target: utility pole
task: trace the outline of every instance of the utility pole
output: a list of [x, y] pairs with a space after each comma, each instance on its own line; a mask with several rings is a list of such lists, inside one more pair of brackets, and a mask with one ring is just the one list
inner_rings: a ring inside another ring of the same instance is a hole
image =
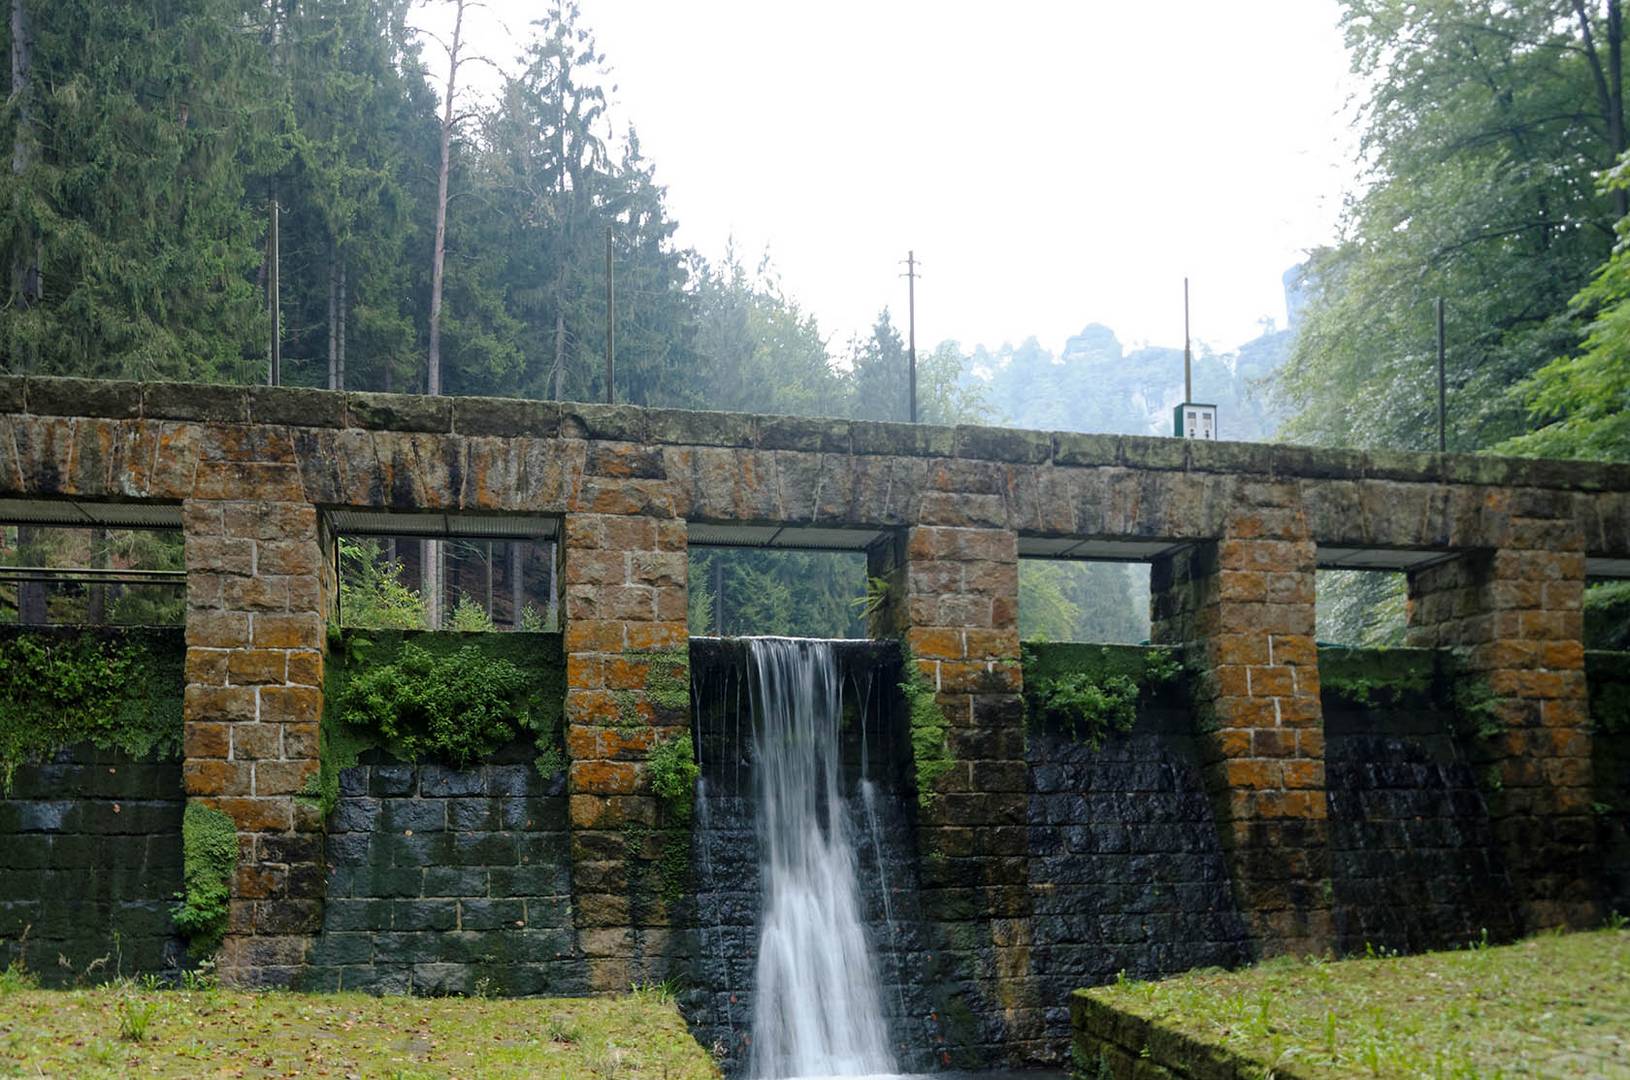
[[1446, 356], [1445, 307], [1443, 297], [1438, 297], [1435, 302], [1436, 330], [1438, 398], [1437, 407], [1438, 431], [1438, 449], [1440, 453], [1446, 452]]
[[1192, 356], [1190, 338], [1190, 320], [1189, 279], [1184, 277], [1184, 317], [1185, 331], [1184, 364], [1185, 387], [1184, 402], [1193, 402], [1192, 379]]
[[270, 214], [268, 301], [271, 317], [271, 340], [269, 368], [269, 385], [281, 386], [281, 338], [279, 228], [280, 208], [275, 194], [271, 201]]
[[908, 250], [908, 258], [905, 262], [909, 270], [903, 276], [908, 277], [908, 355], [909, 361], [908, 384], [908, 415], [910, 423], [916, 423], [918, 419], [917, 390], [917, 369], [915, 343], [915, 283], [918, 265], [915, 260], [914, 250]]
[[614, 323], [615, 307], [615, 293], [613, 267], [612, 230], [608, 227], [606, 235], [605, 260], [606, 272], [606, 386], [605, 391], [607, 404], [614, 404], [614, 373], [615, 339]]

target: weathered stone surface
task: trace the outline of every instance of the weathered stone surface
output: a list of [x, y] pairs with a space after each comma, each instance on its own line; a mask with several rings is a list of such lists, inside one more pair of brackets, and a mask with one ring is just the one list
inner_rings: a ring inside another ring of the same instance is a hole
[[346, 395], [316, 389], [287, 387], [267, 387], [256, 386], [248, 389], [250, 419], [257, 424], [281, 425], [300, 427], [338, 428], [346, 426], [348, 417]]
[[142, 416], [147, 419], [196, 421], [203, 423], [244, 423], [249, 421], [250, 413], [247, 390], [242, 387], [190, 384], [142, 383]]
[[347, 395], [347, 409], [351, 425], [385, 431], [445, 433], [452, 431], [453, 399], [418, 395], [353, 392]]

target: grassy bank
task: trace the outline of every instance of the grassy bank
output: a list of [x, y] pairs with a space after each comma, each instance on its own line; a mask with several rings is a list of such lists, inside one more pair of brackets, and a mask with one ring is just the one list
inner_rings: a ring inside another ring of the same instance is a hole
[[1185, 1076], [1370, 1077], [1630, 1077], [1630, 930], [1611, 929], [1570, 935], [1548, 934], [1512, 945], [1401, 957], [1326, 962], [1282, 960], [1235, 972], [1198, 972], [1153, 983], [1130, 982], [1075, 992], [1077, 1068], [1087, 1077], [1128, 1075], [1140, 1057]]
[[50, 991], [11, 987], [0, 976], [0, 1076], [103, 1077], [347, 1077], [400, 1079], [525, 1077], [543, 1080], [713, 1080], [718, 1074], [708, 1054], [692, 1039], [672, 1001], [650, 991], [612, 999], [469, 999], [377, 998], [354, 994], [307, 994], [148, 990], [127, 986], [78, 991]]

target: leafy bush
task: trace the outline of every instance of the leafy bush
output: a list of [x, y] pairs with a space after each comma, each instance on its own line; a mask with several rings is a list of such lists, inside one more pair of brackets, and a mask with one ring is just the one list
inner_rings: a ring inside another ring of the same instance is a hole
[[[1181, 673], [1181, 664], [1165, 649], [1152, 649], [1135, 654], [1142, 670], [1108, 670], [1106, 666], [1043, 674], [1032, 649], [1024, 647], [1026, 705], [1033, 720], [1050, 722], [1095, 750], [1101, 748], [1105, 738], [1130, 731], [1136, 722], [1138, 705], [1145, 691], [1169, 682]], [[1106, 659], [1112, 654], [1107, 650], [1102, 651]]]
[[497, 627], [485, 608], [475, 602], [466, 594], [460, 593], [458, 600], [449, 618], [447, 629], [459, 632], [495, 632]]
[[647, 761], [654, 793], [666, 803], [670, 812], [681, 821], [688, 820], [692, 812], [692, 800], [700, 769], [695, 760], [694, 744], [690, 732], [686, 731], [676, 736], [654, 742], [649, 751]]
[[236, 825], [228, 814], [190, 801], [183, 814], [184, 891], [177, 906], [172, 909], [172, 918], [178, 930], [189, 938], [189, 951], [201, 958], [214, 953], [224, 939], [229, 913], [230, 888], [239, 855]]
[[479, 759], [516, 738], [526, 726], [522, 698], [528, 682], [523, 672], [509, 660], [485, 656], [473, 643], [448, 656], [437, 656], [411, 643], [405, 643], [396, 661], [369, 669], [353, 677], [333, 702], [337, 721], [349, 727], [376, 733], [390, 752], [408, 761], [432, 757], [460, 767]]
[[341, 564], [340, 613], [346, 625], [374, 629], [425, 629], [428, 624], [425, 602], [421, 595], [401, 582], [402, 564], [396, 560], [383, 560], [378, 544], [372, 541], [361, 542], [341, 538], [339, 542]]
[[8, 791], [17, 766], [49, 757], [65, 746], [87, 741], [100, 749], [118, 749], [134, 757], [173, 756], [179, 752], [182, 732], [183, 655], [179, 648], [170, 656], [125, 633], [61, 635], [31, 631], [0, 641], [0, 793]]

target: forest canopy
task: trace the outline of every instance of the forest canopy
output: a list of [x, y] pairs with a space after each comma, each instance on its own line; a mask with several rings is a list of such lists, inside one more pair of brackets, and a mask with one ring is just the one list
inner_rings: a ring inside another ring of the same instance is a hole
[[[633, 119], [614, 112], [612, 66], [573, 2], [550, 0], [498, 55], [479, 55], [462, 32], [467, 0], [9, 0], [10, 91], [0, 118], [12, 165], [0, 171], [0, 244], [7, 268], [0, 317], [0, 372], [248, 383], [266, 381], [275, 339], [282, 382], [305, 386], [603, 400], [607, 327], [617, 339], [616, 399], [641, 404], [898, 420], [908, 418], [907, 349], [899, 312], [880, 296], [871, 330], [836, 342], [782, 282], [769, 255], [708, 258], [678, 243], [659, 164], [645, 156]], [[1449, 449], [1625, 460], [1630, 449], [1630, 258], [1622, 242], [1630, 218], [1620, 0], [1341, 0], [1341, 23], [1352, 68], [1365, 90], [1356, 113], [1362, 171], [1337, 237], [1289, 275], [1291, 321], [1228, 353], [1197, 350], [1196, 394], [1221, 404], [1224, 435], [1340, 446], [1436, 447], [1433, 302], [1446, 306]], [[1093, 322], [1055, 352], [1034, 339], [992, 347], [945, 342], [918, 350], [919, 420], [1160, 434], [1180, 390], [1181, 352], [1153, 346], [1124, 347], [1110, 328]], [[695, 611], [728, 626], [854, 628], [855, 585], [833, 560], [788, 563], [726, 552], [692, 568], [727, 594]], [[1027, 633], [1136, 638], [1147, 619], [1141, 581], [1117, 568], [1036, 568], [1025, 572]], [[419, 6], [448, 18], [450, 39], [414, 29]], [[471, 92], [476, 67], [499, 73]]]

